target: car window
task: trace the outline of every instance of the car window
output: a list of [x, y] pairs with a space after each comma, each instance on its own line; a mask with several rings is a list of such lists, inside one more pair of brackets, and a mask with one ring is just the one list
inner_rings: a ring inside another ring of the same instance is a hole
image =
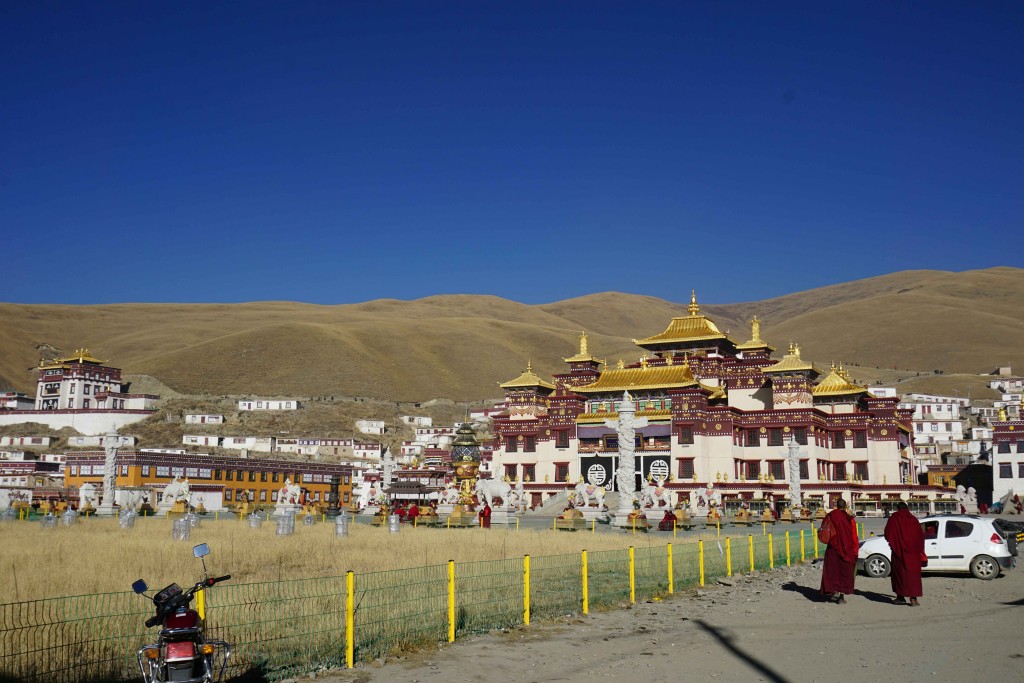
[[929, 521], [923, 523], [922, 527], [925, 539], [936, 539], [938, 536], [938, 531], [939, 521]]
[[947, 520], [945, 530], [945, 538], [958, 538], [969, 537], [973, 531], [973, 523], [963, 521]]

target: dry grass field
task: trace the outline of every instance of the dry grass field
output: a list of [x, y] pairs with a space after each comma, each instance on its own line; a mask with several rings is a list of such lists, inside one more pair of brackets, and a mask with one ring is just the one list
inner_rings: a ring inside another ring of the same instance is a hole
[[80, 520], [75, 526], [44, 530], [37, 522], [9, 522], [0, 527], [6, 546], [20, 548], [16, 554], [7, 554], [0, 562], [0, 571], [6, 578], [0, 584], [0, 603], [96, 593], [127, 591], [134, 580], [143, 577], [152, 588], [175, 582], [184, 585], [199, 578], [202, 566], [191, 555], [191, 546], [205, 542], [212, 548], [206, 563], [211, 574], [231, 574], [233, 584], [343, 575], [347, 570], [363, 573], [442, 564], [449, 560], [463, 562], [578, 553], [582, 549], [592, 551], [664, 545], [672, 539], [666, 534], [622, 534], [503, 529], [443, 529], [403, 527], [399, 535], [362, 523], [351, 524], [349, 537], [335, 538], [332, 523], [304, 527], [298, 519], [293, 536], [276, 536], [273, 522], [264, 522], [260, 529], [250, 529], [246, 521], [204, 520], [199, 527], [192, 529], [190, 542], [172, 541], [170, 520], [154, 518], [138, 520], [135, 529], [121, 530], [114, 519]]
[[[501, 397], [496, 383], [515, 377], [530, 359], [543, 376], [564, 370], [563, 358], [575, 352], [579, 330], [588, 330], [592, 353], [611, 362], [641, 355], [629, 339], [661, 332], [673, 315], [685, 315], [690, 285], [700, 290], [700, 283], [683, 283], [679, 304], [640, 295], [604, 293], [534, 307], [490, 296], [438, 296], [412, 301], [381, 300], [352, 305], [324, 306], [288, 302], [170, 305], [133, 304], [86, 306], [0, 304], [0, 384], [32, 393], [40, 355], [67, 353], [83, 346], [140, 378], [138, 389], [167, 388], [185, 395], [259, 395], [375, 397], [393, 401], [424, 401], [439, 397], [462, 401]], [[830, 360], [841, 360], [868, 369], [892, 369], [909, 378], [938, 369], [948, 373], [982, 373], [1005, 363], [1024, 368], [1024, 315], [1024, 268], [996, 268], [969, 272], [908, 271], [742, 304], [704, 305], [704, 310], [739, 342], [750, 336], [746, 322], [754, 313], [763, 320], [762, 336], [780, 350], [791, 340], [801, 343], [805, 356], [826, 368]]]

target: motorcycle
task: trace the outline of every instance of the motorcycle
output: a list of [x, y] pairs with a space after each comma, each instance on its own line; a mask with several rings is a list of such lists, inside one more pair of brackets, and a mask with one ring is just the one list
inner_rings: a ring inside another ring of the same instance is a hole
[[[193, 547], [193, 556], [201, 559], [203, 564], [203, 578], [190, 588], [184, 591], [174, 582], [151, 597], [157, 613], [145, 622], [147, 628], [161, 626], [155, 643], [145, 645], [137, 651], [137, 659], [145, 683], [211, 683], [222, 679], [232, 648], [226, 641], [205, 639], [204, 624], [200, 615], [189, 606], [197, 592], [229, 579], [230, 575], [212, 578], [208, 577], [204, 557], [210, 553], [207, 543]], [[143, 595], [149, 588], [144, 580], [140, 579], [131, 585], [135, 593]], [[218, 654], [220, 661], [219, 671], [214, 675]]]

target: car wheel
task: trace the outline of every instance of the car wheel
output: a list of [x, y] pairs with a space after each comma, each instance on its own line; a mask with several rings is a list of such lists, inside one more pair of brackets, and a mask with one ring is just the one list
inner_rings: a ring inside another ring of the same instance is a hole
[[998, 565], [994, 559], [986, 555], [979, 555], [972, 560], [970, 564], [970, 572], [976, 578], [984, 580], [991, 580], [998, 576], [1000, 569]]
[[866, 575], [873, 578], [883, 578], [888, 576], [891, 570], [890, 561], [881, 555], [878, 554], [869, 556], [864, 563], [864, 570]]

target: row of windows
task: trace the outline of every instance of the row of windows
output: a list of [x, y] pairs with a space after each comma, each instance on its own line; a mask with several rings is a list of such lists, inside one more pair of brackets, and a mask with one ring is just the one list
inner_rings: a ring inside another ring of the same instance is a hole
[[[1013, 444], [1006, 442], [998, 443], [997, 450], [998, 453], [1011, 453]], [[1016, 442], [1016, 449], [1015, 449], [1017, 453], [1024, 453], [1024, 442]]]
[[[756, 480], [763, 474], [779, 481], [786, 479], [785, 461], [768, 461], [766, 469], [762, 471], [762, 465], [761, 461], [750, 460], [737, 462], [737, 476], [741, 475], [748, 480]], [[819, 463], [824, 469], [823, 473], [828, 480], [837, 481], [845, 480], [848, 473], [855, 477], [867, 480], [869, 477], [868, 462], [858, 462], [852, 463], [853, 467], [852, 473], [848, 470], [847, 463], [839, 463]], [[686, 458], [678, 460], [678, 479], [691, 479], [695, 472], [693, 459]], [[799, 464], [799, 475], [801, 480], [810, 480], [808, 460], [801, 460]]]
[[[256, 481], [277, 483], [288, 477], [295, 483], [330, 483], [332, 474], [312, 474], [268, 472], [262, 471], [224, 470], [207, 468], [160, 466], [155, 466], [155, 477], [182, 477], [190, 479], [207, 479], [233, 481]], [[90, 476], [103, 475], [105, 469], [104, 465], [70, 465], [70, 475]], [[142, 465], [141, 475], [148, 478], [154, 470], [151, 465]], [[120, 474], [126, 477], [129, 473], [129, 465], [121, 465]], [[350, 475], [342, 475], [341, 483], [350, 484]]]
[[[999, 466], [999, 478], [1013, 478], [1013, 467], [1012, 463], [1001, 463]], [[1018, 469], [1017, 478], [1024, 478], [1024, 463], [1018, 463]]]

